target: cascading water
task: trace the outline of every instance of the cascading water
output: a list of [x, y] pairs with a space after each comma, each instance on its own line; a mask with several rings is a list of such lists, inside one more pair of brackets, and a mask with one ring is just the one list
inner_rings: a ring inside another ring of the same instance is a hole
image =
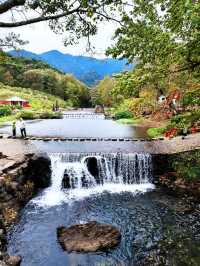
[[50, 187], [44, 191], [42, 195], [34, 200], [34, 202], [42, 206], [51, 206], [59, 204], [66, 201], [79, 199], [85, 197], [108, 191], [111, 193], [118, 193], [128, 191], [133, 193], [144, 192], [149, 189], [153, 189], [152, 178], [152, 166], [151, 155], [146, 153], [132, 153], [128, 154], [116, 153], [107, 154], [101, 153], [61, 153], [57, 154], [50, 154], [52, 166], [52, 183]]

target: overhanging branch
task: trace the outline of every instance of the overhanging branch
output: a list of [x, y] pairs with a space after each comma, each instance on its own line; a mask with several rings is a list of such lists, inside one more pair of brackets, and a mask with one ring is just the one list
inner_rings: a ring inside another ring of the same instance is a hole
[[31, 19], [15, 22], [0, 22], [0, 28], [9, 28], [18, 27], [35, 23], [46, 21], [50, 20], [57, 19], [67, 16], [72, 15], [70, 14], [77, 13], [79, 10], [79, 8], [77, 8], [70, 11], [64, 12], [56, 15], [48, 16], [42, 16]]
[[[12, 22], [0, 22], [0, 28], [13, 28], [27, 25], [36, 23], [41, 22], [57, 19], [74, 14], [75, 13], [87, 13], [88, 11], [79, 7], [77, 7], [77, 8], [70, 11], [70, 10], [56, 15], [52, 15], [46, 16], [42, 15], [38, 17], [30, 19], [20, 21]], [[121, 21], [100, 12], [97, 11], [94, 13], [108, 20], [112, 20], [116, 22], [121, 24]]]
[[23, 6], [25, 4], [26, 0], [8, 0], [0, 4], [0, 14], [2, 14], [8, 11], [14, 7], [21, 6]]

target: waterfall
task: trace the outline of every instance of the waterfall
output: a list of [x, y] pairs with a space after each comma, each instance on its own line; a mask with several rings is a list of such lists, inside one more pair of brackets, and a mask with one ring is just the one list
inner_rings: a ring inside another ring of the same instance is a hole
[[152, 189], [154, 187], [152, 183], [152, 164], [151, 155], [147, 153], [131, 153], [127, 154], [121, 153], [112, 153], [108, 154], [104, 153], [55, 153], [49, 155], [52, 165], [52, 185], [44, 191], [42, 195], [33, 200], [36, 203], [40, 205], [50, 206], [59, 204], [63, 202], [69, 201], [69, 199], [77, 199], [107, 191], [113, 193], [117, 193], [129, 191], [134, 193], [139, 192], [144, 192], [148, 189]]

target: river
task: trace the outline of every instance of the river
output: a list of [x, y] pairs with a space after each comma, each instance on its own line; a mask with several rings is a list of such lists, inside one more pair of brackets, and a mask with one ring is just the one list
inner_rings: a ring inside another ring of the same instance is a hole
[[[143, 138], [147, 137], [146, 128], [142, 127], [135, 126], [129, 125], [123, 125], [116, 122], [110, 119], [105, 119], [104, 115], [100, 114], [95, 114], [90, 111], [73, 111], [69, 112], [65, 112], [63, 119], [48, 119], [32, 121], [26, 121], [26, 128], [28, 136], [51, 137], [59, 137], [88, 138], [86, 137], [93, 138]], [[11, 126], [9, 125], [4, 127], [0, 128], [0, 133], [12, 134]], [[18, 128], [17, 133], [19, 137], [20, 133]]]

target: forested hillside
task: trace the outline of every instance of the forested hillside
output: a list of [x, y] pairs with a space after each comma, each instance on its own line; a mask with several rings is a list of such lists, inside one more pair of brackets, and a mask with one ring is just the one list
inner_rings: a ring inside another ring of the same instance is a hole
[[30, 88], [34, 90], [41, 91], [53, 95], [57, 96], [66, 101], [68, 106], [88, 106], [89, 102], [89, 98], [88, 89], [85, 85], [72, 76], [67, 74], [65, 75], [58, 71], [53, 68], [47, 64], [36, 60], [10, 56], [3, 52], [0, 52], [0, 82], [6, 85], [18, 87]]
[[52, 50], [44, 53], [38, 54], [30, 52], [25, 50], [21, 50], [17, 51], [13, 50], [8, 53], [12, 55], [17, 57], [21, 57], [40, 60], [49, 64], [64, 73], [70, 73], [78, 79], [83, 82], [89, 86], [93, 86], [96, 84], [106, 76], [110, 76], [114, 73], [118, 73], [126, 70], [130, 70], [133, 66], [132, 64], [127, 64], [127, 59], [120, 60], [108, 58], [106, 59], [99, 59], [91, 57], [83, 56], [76, 56], [62, 53], [56, 50]]

